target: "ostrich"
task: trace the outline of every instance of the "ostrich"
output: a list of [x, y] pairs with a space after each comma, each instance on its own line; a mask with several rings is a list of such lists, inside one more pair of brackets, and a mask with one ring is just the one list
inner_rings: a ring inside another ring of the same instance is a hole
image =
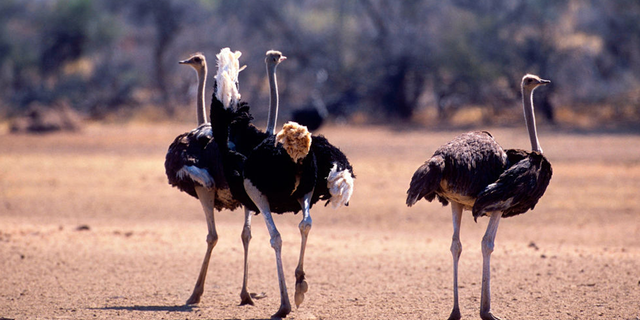
[[279, 51], [267, 51], [265, 60], [270, 86], [270, 97], [269, 120], [266, 132], [260, 132], [251, 123], [252, 119], [247, 105], [240, 104], [236, 110], [231, 112], [225, 110], [224, 106], [213, 100], [212, 113], [231, 114], [233, 118], [228, 120], [230, 130], [213, 132], [217, 142], [227, 138], [236, 149], [226, 148], [224, 160], [225, 173], [234, 197], [242, 202], [245, 207], [262, 214], [270, 234], [271, 244], [275, 251], [281, 299], [280, 309], [272, 317], [283, 318], [290, 314], [291, 308], [284, 278], [281, 256], [282, 240], [273, 220], [272, 213], [298, 212], [302, 209], [303, 217], [299, 227], [302, 239], [299, 262], [295, 272], [296, 280], [295, 302], [297, 307], [304, 301], [304, 294], [308, 288], [303, 268], [304, 256], [308, 234], [312, 224], [309, 211], [312, 205], [319, 200], [325, 200], [336, 208], [342, 205], [347, 205], [353, 190], [353, 170], [346, 157], [339, 149], [333, 146], [322, 136], [312, 137], [306, 128], [294, 123], [287, 123], [278, 134], [274, 136], [278, 107], [278, 100], [275, 71], [283, 56]]
[[291, 121], [292, 121], [305, 126], [311, 131], [313, 132], [317, 130], [321, 127], [328, 116], [328, 111], [325, 104], [319, 96], [319, 93], [317, 93], [312, 95], [312, 101], [308, 106], [294, 110], [291, 114]]
[[464, 209], [472, 211], [474, 220], [485, 215], [490, 217], [486, 232], [482, 240], [483, 264], [480, 315], [483, 320], [499, 319], [491, 313], [490, 302], [490, 256], [493, 250], [499, 221], [501, 217], [508, 217], [524, 213], [534, 207], [547, 188], [552, 175], [551, 165], [544, 156], [537, 137], [532, 97], [534, 89], [551, 82], [527, 73], [523, 78], [521, 84], [525, 122], [528, 130], [532, 148], [531, 152], [515, 149], [503, 150], [488, 132], [475, 132], [463, 134], [436, 150], [433, 156], [416, 170], [411, 180], [406, 203], [410, 207], [423, 197], [430, 202], [436, 197], [444, 206], [451, 202], [453, 223], [453, 234], [451, 248], [453, 259], [453, 290], [454, 303], [449, 319], [461, 319], [458, 301], [458, 263], [462, 248], [459, 235], [462, 213]]
[[[217, 242], [218, 238], [215, 226], [214, 209], [220, 210], [225, 209], [234, 210], [242, 204], [232, 196], [223, 171], [221, 155], [218, 146], [213, 138], [212, 124], [206, 121], [206, 111], [204, 107], [204, 93], [207, 71], [206, 59], [203, 54], [198, 53], [187, 59], [178, 63], [193, 67], [197, 73], [198, 79], [197, 110], [198, 127], [189, 132], [179, 135], [170, 146], [166, 155], [165, 164], [166, 173], [170, 184], [200, 200], [204, 211], [208, 227], [207, 244], [207, 250], [192, 294], [186, 304], [198, 304], [203, 293], [206, 275], [212, 251]], [[225, 87], [222, 91], [217, 89], [214, 95], [218, 100], [229, 99], [234, 90], [238, 72], [242, 70], [237, 64], [237, 57], [226, 48], [218, 54], [218, 73], [216, 77], [216, 83], [223, 83], [215, 88]], [[241, 304], [252, 304], [251, 298], [246, 288], [246, 272], [241, 294], [242, 300]], [[245, 210], [245, 222], [251, 215], [250, 210]], [[243, 230], [243, 242], [246, 235]], [[245, 249], [245, 265], [247, 254]]]

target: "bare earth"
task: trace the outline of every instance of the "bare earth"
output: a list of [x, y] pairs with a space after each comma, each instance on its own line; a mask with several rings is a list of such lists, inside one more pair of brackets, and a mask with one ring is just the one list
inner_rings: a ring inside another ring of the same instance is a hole
[[[163, 165], [166, 148], [176, 135], [190, 129], [187, 124], [125, 125], [92, 125], [79, 134], [58, 134], [41, 136], [0, 134], [0, 319], [266, 319], [278, 309], [279, 299], [274, 256], [262, 216], [254, 216], [250, 258], [249, 291], [266, 295], [253, 306], [238, 306], [242, 279], [242, 211], [216, 213], [216, 221], [220, 240], [215, 248], [202, 302], [194, 307], [183, 306], [193, 287], [206, 247], [206, 226], [199, 202], [167, 184]], [[640, 136], [636, 134], [580, 134], [541, 128], [541, 143], [555, 170], [551, 184], [535, 210], [501, 222], [492, 259], [492, 310], [505, 319], [640, 319]], [[451, 219], [450, 208], [423, 201], [411, 208], [405, 206], [405, 193], [413, 171], [440, 146], [462, 131], [398, 130], [376, 127], [328, 127], [321, 132], [349, 156], [357, 175], [356, 190], [349, 207], [336, 210], [318, 205], [312, 209], [313, 223], [305, 263], [310, 289], [303, 304], [288, 316], [292, 319], [447, 319], [452, 304]], [[481, 264], [480, 241], [488, 220], [484, 218], [474, 223], [470, 213], [465, 213], [461, 233], [463, 249], [460, 265], [460, 301], [463, 319], [479, 319]], [[298, 256], [300, 236], [297, 227], [300, 217], [292, 214], [275, 217], [284, 241], [283, 255], [289, 290], [293, 295], [294, 271]], [[488, 128], [505, 148], [530, 146], [523, 128]]]

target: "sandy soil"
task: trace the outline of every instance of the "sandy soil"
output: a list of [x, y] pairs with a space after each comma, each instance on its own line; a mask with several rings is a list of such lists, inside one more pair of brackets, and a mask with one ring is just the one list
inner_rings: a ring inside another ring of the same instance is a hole
[[[265, 319], [279, 308], [279, 300], [274, 257], [262, 217], [254, 217], [250, 257], [249, 291], [266, 295], [253, 306], [238, 306], [242, 277], [241, 210], [216, 214], [220, 240], [214, 252], [202, 303], [194, 307], [183, 306], [192, 289], [206, 248], [206, 226], [199, 202], [167, 184], [163, 166], [165, 150], [176, 135], [191, 128], [186, 124], [113, 126], [93, 125], [79, 134], [58, 134], [41, 136], [0, 134], [0, 319]], [[640, 316], [640, 135], [620, 133], [572, 133], [542, 128], [540, 141], [555, 170], [547, 192], [533, 212], [501, 221], [492, 262], [492, 308], [503, 319], [614, 319], [637, 320]], [[349, 207], [336, 210], [318, 205], [312, 211], [313, 223], [305, 264], [310, 289], [302, 306], [290, 314], [291, 319], [446, 319], [451, 309], [451, 209], [424, 201], [411, 208], [405, 207], [405, 192], [413, 171], [438, 147], [461, 131], [329, 127], [321, 131], [349, 156], [357, 174], [356, 190]], [[481, 263], [480, 243], [488, 218], [475, 223], [468, 212], [463, 219], [462, 233], [463, 251], [460, 264], [460, 302], [464, 320], [479, 318]], [[297, 225], [301, 216], [289, 215], [275, 217], [284, 239], [283, 259], [291, 296], [300, 240]], [[525, 147], [529, 145], [524, 129], [489, 128], [503, 147]]]

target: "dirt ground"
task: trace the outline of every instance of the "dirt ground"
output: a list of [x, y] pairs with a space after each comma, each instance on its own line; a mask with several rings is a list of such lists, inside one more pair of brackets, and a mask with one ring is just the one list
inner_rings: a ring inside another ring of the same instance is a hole
[[[215, 214], [220, 239], [214, 251], [202, 303], [191, 308], [183, 305], [191, 293], [206, 247], [206, 224], [199, 202], [167, 184], [163, 165], [166, 148], [176, 135], [190, 129], [188, 125], [166, 123], [155, 125], [91, 125], [79, 134], [23, 135], [0, 134], [0, 319], [267, 319], [280, 306], [274, 256], [262, 216], [253, 218], [253, 239], [251, 243], [249, 291], [266, 295], [253, 306], [238, 306], [242, 279], [242, 210]], [[580, 133], [542, 127], [540, 141], [555, 171], [551, 184], [534, 211], [501, 221], [492, 262], [492, 310], [504, 319], [640, 319], [640, 135], [636, 133]], [[331, 127], [320, 131], [349, 156], [357, 174], [356, 189], [349, 207], [336, 210], [318, 205], [312, 209], [313, 222], [305, 263], [309, 288], [305, 302], [290, 314], [290, 319], [447, 319], [452, 305], [451, 208], [423, 201], [411, 208], [405, 206], [405, 193], [413, 171], [439, 147], [462, 130], [395, 129], [376, 127]], [[469, 212], [464, 215], [461, 234], [463, 249], [460, 265], [460, 300], [463, 319], [478, 319], [482, 257], [479, 244], [489, 219], [483, 218], [474, 223]], [[298, 257], [300, 236], [297, 227], [301, 215], [276, 216], [276, 223], [284, 239], [283, 259], [289, 292], [293, 296], [294, 270]], [[524, 128], [488, 128], [504, 147], [529, 147]]]

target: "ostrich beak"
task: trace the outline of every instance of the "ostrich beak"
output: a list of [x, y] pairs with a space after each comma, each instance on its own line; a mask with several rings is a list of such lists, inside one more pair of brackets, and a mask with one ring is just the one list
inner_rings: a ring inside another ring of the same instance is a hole
[[551, 81], [549, 80], [541, 79], [540, 82], [541, 85], [545, 85], [551, 83]]
[[288, 58], [285, 56], [281, 56], [278, 62], [280, 63]]
[[189, 60], [182, 60], [177, 63], [181, 64], [188, 64]]

